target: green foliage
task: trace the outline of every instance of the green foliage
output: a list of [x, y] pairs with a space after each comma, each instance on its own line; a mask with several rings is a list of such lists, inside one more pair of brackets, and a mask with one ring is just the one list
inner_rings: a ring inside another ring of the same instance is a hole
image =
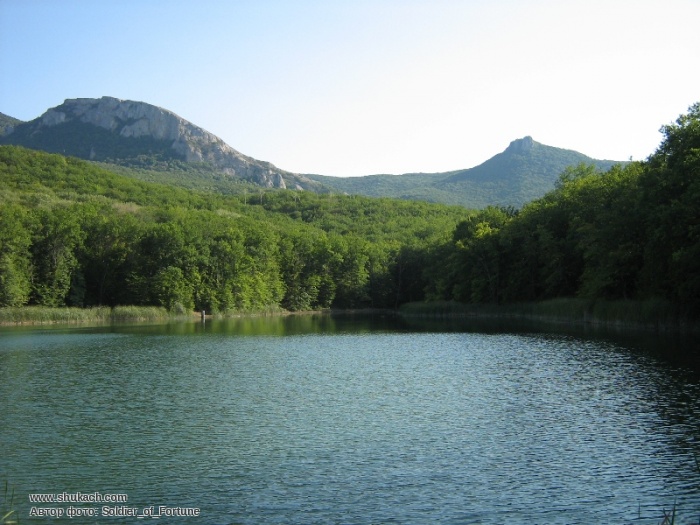
[[58, 207], [50, 211], [41, 209], [36, 212], [38, 224], [35, 230], [35, 238], [32, 244], [33, 259], [35, 263], [34, 282], [33, 291], [35, 304], [52, 307], [65, 305], [73, 281], [74, 275], [78, 268], [77, 250], [82, 244], [84, 234], [77, 219], [74, 206], [70, 208]]
[[27, 303], [30, 296], [33, 271], [29, 250], [32, 241], [31, 234], [31, 218], [26, 210], [14, 204], [0, 206], [0, 306], [21, 306]]
[[129, 162], [140, 156], [148, 156], [158, 161], [177, 160], [184, 160], [183, 156], [178, 156], [171, 147], [171, 141], [159, 140], [147, 136], [137, 137], [125, 137], [98, 126], [91, 126], [75, 120], [63, 123], [59, 126], [43, 127], [32, 122], [16, 127], [12, 135], [0, 136], [0, 144], [12, 144], [54, 153], [107, 162], [125, 160]]
[[[440, 301], [493, 305], [562, 300], [561, 306], [608, 305], [585, 309], [586, 315], [619, 316], [633, 301], [646, 306], [634, 319], [668, 316], [697, 317], [700, 313], [700, 105], [696, 104], [674, 124], [662, 127], [664, 142], [647, 161], [616, 165], [604, 172], [591, 163], [565, 167], [550, 192], [520, 208], [488, 206], [478, 211], [423, 202], [279, 190], [223, 194], [214, 189], [185, 189], [180, 179], [169, 185], [136, 180], [133, 170], [120, 175], [86, 161], [9, 146], [0, 147], [0, 307], [116, 306], [129, 304], [144, 308], [183, 313], [195, 309], [214, 313], [332, 308], [395, 308], [407, 302]], [[520, 146], [509, 153], [511, 159], [524, 155]], [[476, 175], [454, 175], [453, 184]]]
[[115, 306], [117, 307], [112, 308], [110, 314], [110, 320], [127, 321], [155, 321], [168, 318], [169, 316], [168, 312], [165, 308], [157, 307]]
[[689, 110], [688, 114], [680, 116], [675, 123], [661, 128], [664, 140], [657, 152], [648, 161], [647, 168], [640, 177], [641, 203], [646, 211], [646, 232], [649, 240], [645, 247], [642, 274], [643, 285], [653, 293], [691, 304], [696, 308], [700, 307], [700, 103], [695, 103]]
[[512, 142], [509, 148], [474, 168], [444, 173], [415, 173], [400, 175], [376, 175], [346, 178], [322, 176], [310, 176], [315, 180], [339, 192], [377, 197], [385, 197], [436, 202], [473, 208], [483, 208], [490, 205], [519, 207], [553, 189], [559, 174], [569, 167], [583, 163], [594, 165], [600, 169], [609, 169], [615, 162], [595, 160], [577, 152], [540, 144], [528, 137]]
[[[442, 291], [444, 297], [465, 302], [499, 302], [498, 292], [502, 277], [501, 248], [499, 244], [499, 233], [512, 219], [516, 212], [512, 209], [504, 208], [488, 207], [458, 224], [454, 231], [450, 244], [453, 250], [441, 250], [444, 254], [439, 261], [447, 261], [447, 271], [435, 268], [433, 272], [437, 277], [434, 288]], [[433, 292], [433, 297], [438, 300], [441, 294]]]
[[109, 163], [95, 163], [98, 165], [114, 173], [148, 182], [153, 182], [221, 195], [256, 195], [260, 190], [260, 186], [242, 179], [226, 174], [212, 165], [204, 162], [200, 163], [188, 162], [170, 159], [166, 161], [147, 156], [139, 156], [126, 163], [119, 164]]
[[461, 208], [390, 200], [275, 190], [255, 194], [222, 195], [135, 180], [81, 160], [9, 146], [0, 147], [0, 175], [4, 189], [0, 203], [0, 254], [3, 305], [81, 306], [118, 305], [157, 306], [179, 312], [195, 309], [215, 313], [277, 310], [281, 305], [293, 311], [334, 307], [394, 306], [405, 297], [422, 299], [425, 280], [410, 277], [420, 271], [428, 245], [446, 238], [452, 228], [470, 213]]
[[8, 307], [0, 308], [0, 324], [11, 324], [34, 323], [46, 324], [59, 323], [79, 323], [92, 322], [97, 323], [110, 321], [112, 310], [108, 307], [82, 308], [69, 307], [57, 308], [38, 306], [25, 306], [21, 307]]
[[38, 324], [95, 323], [108, 323], [114, 321], [154, 321], [166, 319], [176, 315], [190, 314], [190, 312], [170, 312], [163, 307], [149, 306], [117, 306], [113, 308], [104, 306], [88, 308], [66, 307], [25, 306], [23, 307], [8, 307], [0, 308], [0, 324], [21, 324], [25, 323]]
[[[434, 250], [447, 267], [434, 280], [429, 289], [428, 298], [471, 302], [510, 303], [545, 300], [562, 297], [578, 297], [590, 301], [606, 299], [608, 304], [624, 304], [631, 299], [647, 304], [674, 304], [680, 317], [697, 317], [700, 313], [700, 137], [700, 104], [696, 104], [673, 124], [662, 128], [665, 139], [655, 154], [646, 161], [615, 166], [604, 172], [585, 164], [565, 169], [551, 192], [525, 206], [516, 214], [490, 207], [459, 224], [451, 241]], [[653, 310], [660, 315], [668, 309]]]
[[182, 271], [179, 267], [173, 266], [168, 266], [158, 270], [153, 279], [152, 292], [156, 303], [171, 311], [182, 313], [193, 310], [194, 306], [192, 284], [185, 279]]

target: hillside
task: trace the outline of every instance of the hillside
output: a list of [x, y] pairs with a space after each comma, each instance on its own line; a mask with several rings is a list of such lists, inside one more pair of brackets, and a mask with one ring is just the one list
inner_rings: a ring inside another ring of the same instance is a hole
[[[286, 308], [293, 311], [320, 308], [396, 307], [407, 302], [430, 300], [501, 304], [567, 298], [589, 301], [621, 301], [619, 308], [627, 312], [628, 300], [643, 301], [642, 322], [696, 321], [700, 312], [700, 240], [697, 224], [697, 197], [700, 193], [700, 102], [672, 125], [663, 126], [664, 142], [646, 161], [617, 165], [602, 173], [590, 164], [566, 169], [553, 190], [519, 209], [491, 206], [474, 213], [462, 207], [392, 199], [283, 190], [226, 195], [134, 180], [79, 159], [12, 146], [0, 146], [0, 307], [42, 306], [155, 305], [182, 312], [194, 309], [216, 312]], [[516, 143], [508, 154], [519, 155], [523, 145]], [[462, 183], [460, 173], [454, 172], [450, 183]]]
[[505, 151], [473, 168], [443, 173], [391, 175], [375, 175], [363, 177], [343, 178], [316, 176], [311, 177], [327, 186], [344, 193], [427, 201], [461, 205], [471, 208], [482, 208], [492, 205], [520, 207], [552, 190], [559, 176], [566, 168], [582, 164], [590, 164], [604, 172], [617, 162], [604, 160], [596, 160], [578, 152], [544, 145], [536, 142], [529, 136], [512, 142]]
[[17, 124], [11, 132], [0, 138], [0, 144], [12, 144], [48, 152], [74, 156], [82, 159], [107, 162], [130, 167], [151, 167], [168, 163], [184, 163], [206, 168], [211, 172], [238, 181], [244, 180], [265, 187], [318, 190], [321, 185], [303, 176], [282, 170], [269, 163], [243, 155], [212, 134], [169, 111], [146, 103], [103, 97], [99, 99], [69, 99], [62, 104], [47, 111], [41, 116], [29, 122]]
[[21, 121], [17, 119], [4, 114], [5, 113], [0, 113], [0, 136], [4, 135], [13, 128], [17, 125], [21, 123]]
[[472, 214], [463, 208], [428, 203], [272, 189], [258, 194], [227, 195], [135, 180], [80, 159], [13, 146], [0, 146], [0, 306], [88, 306], [126, 304], [166, 306], [170, 308], [205, 310], [209, 312], [275, 308], [302, 310], [330, 307], [392, 307], [403, 301], [421, 298], [419, 250], [447, 239], [457, 224]]
[[519, 207], [553, 189], [557, 179], [566, 168], [583, 163], [590, 164], [603, 172], [616, 162], [596, 160], [574, 151], [543, 145], [528, 137], [513, 141], [506, 150], [476, 167], [442, 173], [412, 173], [401, 175], [374, 175], [348, 178], [290, 173], [266, 162], [246, 156], [226, 144], [223, 140], [167, 110], [145, 103], [103, 97], [99, 99], [70, 99], [29, 122], [22, 122], [0, 114], [0, 144], [15, 145], [72, 156], [101, 163], [110, 169], [138, 179], [227, 194], [257, 193], [262, 188], [277, 188], [395, 198], [458, 205], [473, 209], [494, 205]]

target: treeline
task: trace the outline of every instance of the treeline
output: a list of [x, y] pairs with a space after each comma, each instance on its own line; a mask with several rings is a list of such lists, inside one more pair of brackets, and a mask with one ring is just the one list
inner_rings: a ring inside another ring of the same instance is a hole
[[454, 226], [470, 213], [461, 208], [418, 203], [282, 191], [226, 196], [143, 182], [118, 175], [81, 160], [4, 145], [0, 150], [0, 306], [41, 305], [45, 306], [156, 305], [183, 312], [195, 309], [217, 312], [282, 308], [293, 310], [328, 308], [396, 307], [402, 301], [422, 299], [422, 291], [411, 290], [402, 274], [405, 246], [427, 246], [445, 239]]
[[603, 174], [586, 165], [565, 170], [555, 190], [519, 210], [495, 208], [486, 208], [458, 225], [450, 241], [434, 248], [426, 260], [434, 262], [427, 272], [436, 276], [428, 282], [427, 299], [451, 299], [463, 302], [508, 303], [566, 297], [597, 299], [662, 299], [677, 306], [679, 314], [696, 316], [700, 311], [700, 104], [695, 104], [673, 124], [661, 128], [664, 138], [658, 150], [645, 161], [614, 167]]
[[617, 166], [605, 172], [583, 165], [564, 171], [555, 190], [520, 209], [489, 207], [479, 211], [420, 202], [276, 190], [251, 192], [246, 186], [238, 196], [145, 182], [114, 173], [86, 161], [9, 146], [0, 147], [0, 306], [41, 305], [45, 306], [154, 305], [177, 311], [205, 310], [215, 312], [285, 308], [295, 310], [326, 308], [394, 308], [409, 301], [446, 300], [473, 303], [509, 303], [565, 297], [596, 299], [659, 299], [677, 306], [680, 314], [697, 316], [700, 311], [700, 103], [672, 124], [662, 127], [663, 143], [646, 161]]

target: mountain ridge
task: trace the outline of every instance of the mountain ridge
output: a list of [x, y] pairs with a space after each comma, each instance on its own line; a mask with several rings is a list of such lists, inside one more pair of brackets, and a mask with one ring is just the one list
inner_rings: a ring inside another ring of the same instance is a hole
[[603, 171], [620, 162], [609, 160], [597, 160], [575, 151], [546, 145], [537, 142], [530, 136], [512, 141], [506, 149], [480, 164], [471, 168], [435, 173], [411, 173], [399, 175], [374, 175], [341, 179], [333, 177], [312, 175], [308, 176], [327, 186], [346, 193], [409, 199], [416, 199], [481, 208], [490, 205], [519, 207], [553, 189], [561, 173], [568, 167], [580, 164], [591, 164]]
[[[583, 163], [595, 165], [599, 170], [607, 170], [617, 161], [597, 160], [575, 151], [544, 145], [528, 136], [512, 141], [504, 151], [471, 168], [435, 173], [407, 173], [399, 175], [370, 175], [346, 178], [323, 175], [294, 173], [278, 168], [272, 164], [242, 154], [211, 133], [168, 110], [146, 103], [107, 97], [97, 99], [81, 98], [67, 100], [27, 123], [0, 113], [0, 144], [13, 144], [105, 163], [132, 170], [132, 175], [138, 178], [142, 169], [159, 175], [159, 180], [182, 185], [168, 168], [171, 164], [192, 166], [189, 187], [202, 186], [228, 192], [227, 186], [244, 180], [263, 188], [307, 190], [321, 193], [332, 192], [455, 204], [471, 208], [481, 208], [490, 205], [519, 207], [551, 190], [559, 176], [568, 167]], [[177, 168], [177, 177], [187, 172]]]
[[22, 123], [20, 120], [0, 112], [0, 137], [13, 130], [16, 125]]
[[67, 99], [58, 106], [51, 108], [34, 120], [15, 125], [2, 139], [1, 143], [10, 143], [51, 152], [72, 155], [88, 160], [110, 160], [117, 164], [127, 164], [141, 155], [150, 155], [169, 160], [179, 160], [189, 163], [206, 163], [227, 176], [252, 181], [261, 186], [271, 188], [315, 189], [318, 184], [301, 175], [282, 170], [268, 162], [257, 160], [242, 154], [211, 133], [168, 110], [146, 103], [107, 97], [96, 99], [85, 98]]

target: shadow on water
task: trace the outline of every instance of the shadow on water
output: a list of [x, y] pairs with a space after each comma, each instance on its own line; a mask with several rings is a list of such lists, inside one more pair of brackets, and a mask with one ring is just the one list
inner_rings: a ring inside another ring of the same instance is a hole
[[449, 318], [405, 317], [389, 311], [338, 311], [286, 315], [246, 316], [219, 319], [170, 321], [165, 323], [118, 323], [90, 326], [3, 327], [2, 331], [17, 334], [25, 332], [64, 331], [86, 333], [106, 333], [149, 335], [217, 336], [243, 337], [254, 336], [286, 337], [284, 336], [395, 333], [470, 333], [493, 334], [537, 334], [543, 336], [563, 336], [611, 343], [630, 350], [638, 354], [659, 359], [672, 367], [690, 368], [700, 374], [700, 335], [614, 328], [597, 325], [584, 325], [517, 319], [495, 318]]
[[467, 318], [435, 319], [413, 317], [400, 319], [404, 330], [439, 332], [456, 332], [498, 334], [532, 334], [570, 337], [610, 343], [616, 346], [626, 348], [639, 354], [659, 359], [675, 367], [687, 367], [700, 373], [700, 335], [691, 333], [659, 332], [585, 324], [565, 323], [518, 319], [492, 318]]
[[690, 368], [700, 374], [700, 335], [694, 334], [655, 332], [597, 326], [516, 319], [492, 318], [440, 318], [406, 317], [389, 312], [347, 312], [343, 311], [266, 316], [245, 316], [232, 318], [171, 322], [164, 324], [114, 324], [108, 327], [84, 328], [88, 331], [161, 335], [210, 336], [233, 336], [237, 337], [258, 336], [282, 337], [287, 336], [386, 333], [471, 333], [494, 334], [537, 334], [543, 336], [570, 337], [610, 343], [642, 355], [658, 359], [672, 367]]
[[198, 321], [184, 321], [155, 325], [111, 325], [110, 330], [120, 333], [129, 333], [162, 335], [223, 336], [238, 337], [261, 336], [281, 337], [318, 334], [364, 333], [401, 330], [396, 324], [391, 322], [393, 316], [371, 315], [338, 315], [327, 313], [306, 313], [302, 314], [259, 316], [246, 316]]

